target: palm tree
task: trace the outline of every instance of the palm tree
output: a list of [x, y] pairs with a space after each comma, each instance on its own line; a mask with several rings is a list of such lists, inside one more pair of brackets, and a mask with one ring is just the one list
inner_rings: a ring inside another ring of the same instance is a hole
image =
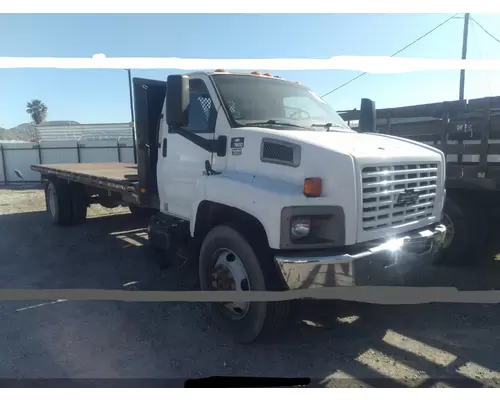
[[31, 117], [36, 125], [38, 125], [44, 121], [47, 115], [48, 109], [46, 105], [40, 100], [31, 100], [33, 101], [27, 103], [26, 108], [27, 106], [26, 112], [31, 115]]

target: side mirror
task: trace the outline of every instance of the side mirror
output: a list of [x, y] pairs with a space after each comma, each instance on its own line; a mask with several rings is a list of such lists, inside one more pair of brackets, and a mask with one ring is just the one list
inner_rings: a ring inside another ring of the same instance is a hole
[[366, 98], [361, 99], [360, 113], [358, 127], [358, 132], [362, 133], [363, 132], [376, 132], [376, 113], [375, 102]]
[[187, 126], [189, 121], [189, 102], [190, 98], [189, 93], [189, 77], [184, 75], [171, 75], [167, 78], [166, 101], [166, 116], [167, 124], [175, 128], [178, 128], [182, 126]]

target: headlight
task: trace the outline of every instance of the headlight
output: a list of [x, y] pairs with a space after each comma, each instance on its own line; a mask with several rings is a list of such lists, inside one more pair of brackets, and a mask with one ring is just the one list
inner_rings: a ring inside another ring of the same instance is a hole
[[294, 219], [291, 224], [291, 228], [290, 233], [292, 238], [295, 239], [300, 239], [306, 237], [310, 234], [311, 225], [311, 221], [310, 219], [298, 218], [299, 219]]
[[290, 206], [282, 209], [281, 214], [280, 241], [280, 249], [324, 249], [335, 246], [343, 246], [345, 242], [345, 216], [342, 207], [338, 206]]

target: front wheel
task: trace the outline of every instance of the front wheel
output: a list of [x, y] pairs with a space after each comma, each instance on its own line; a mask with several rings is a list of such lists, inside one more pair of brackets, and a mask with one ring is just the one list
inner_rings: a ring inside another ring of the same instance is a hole
[[[271, 282], [268, 281], [272, 275], [264, 269], [273, 265], [265, 265], [266, 259], [258, 256], [253, 246], [235, 229], [229, 226], [221, 225], [212, 229], [205, 238], [200, 251], [199, 266], [200, 286], [203, 291], [232, 291], [242, 293], [246, 291], [262, 291], [269, 290]], [[253, 303], [236, 300], [230, 303], [209, 303], [208, 306], [218, 325], [223, 329], [229, 332], [238, 343], [249, 343], [261, 338], [277, 333], [287, 320], [288, 314], [288, 303], [274, 302], [259, 302]]]

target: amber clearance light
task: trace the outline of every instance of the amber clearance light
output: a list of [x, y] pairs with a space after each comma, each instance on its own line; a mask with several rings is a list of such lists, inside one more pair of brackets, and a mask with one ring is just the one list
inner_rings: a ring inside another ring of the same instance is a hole
[[311, 178], [306, 178], [304, 181], [304, 195], [308, 197], [317, 197], [321, 196], [322, 190], [322, 182], [321, 178], [317, 177], [309, 177]]

